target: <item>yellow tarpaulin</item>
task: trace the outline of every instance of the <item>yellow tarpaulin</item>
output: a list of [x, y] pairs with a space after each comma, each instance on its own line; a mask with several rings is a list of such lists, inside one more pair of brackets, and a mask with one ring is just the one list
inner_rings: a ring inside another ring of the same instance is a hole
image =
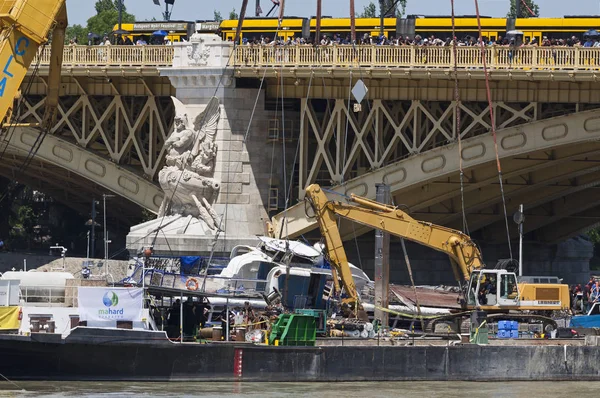
[[0, 330], [18, 330], [20, 326], [21, 321], [19, 319], [20, 307], [0, 307]]

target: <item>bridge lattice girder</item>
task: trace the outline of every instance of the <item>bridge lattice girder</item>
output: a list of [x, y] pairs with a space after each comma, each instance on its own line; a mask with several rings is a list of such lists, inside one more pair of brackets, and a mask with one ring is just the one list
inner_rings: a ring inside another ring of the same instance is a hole
[[[503, 168], [503, 177], [509, 214], [516, 210], [520, 202], [525, 204], [527, 217], [531, 217], [531, 223], [525, 231], [534, 230], [540, 240], [551, 242], [560, 241], [600, 222], [594, 198], [600, 179], [596, 177], [600, 160], [600, 111], [594, 110], [548, 118], [553, 112], [538, 112], [527, 114], [524, 108], [514, 111], [519, 116], [505, 126], [502, 117], [496, 120], [504, 128], [498, 132], [498, 148]], [[463, 229], [461, 205], [458, 147], [452, 135], [452, 123], [430, 123], [430, 128], [424, 130], [415, 124], [413, 130], [419, 134], [406, 135], [399, 126], [409, 121], [403, 116], [400, 123], [396, 118], [393, 133], [404, 146], [405, 158], [385, 164], [386, 158], [370, 158], [364, 139], [364, 133], [346, 135], [342, 129], [330, 139], [343, 139], [351, 136], [354, 144], [340, 145], [340, 148], [359, 148], [367, 152], [362, 158], [363, 164], [373, 169], [332, 187], [334, 191], [344, 195], [351, 193], [374, 198], [375, 184], [383, 182], [391, 185], [396, 203], [404, 205], [418, 219]], [[485, 125], [485, 112], [482, 108], [479, 114], [472, 112], [480, 120], [474, 131], [481, 132], [463, 140], [465, 205], [470, 233], [479, 229], [484, 238], [491, 240], [506, 240], [506, 235], [496, 166], [493, 140]], [[274, 219], [276, 231], [287, 230], [290, 236], [296, 236], [315, 228], [315, 223], [305, 217], [304, 203], [299, 203], [287, 211], [288, 227], [281, 228], [285, 214], [277, 215]], [[351, 169], [330, 167], [337, 162], [320, 160], [306, 163], [313, 176], [322, 176], [321, 179], [303, 180], [303, 185], [314, 182], [333, 181], [340, 175], [330, 172]], [[304, 137], [327, 128], [331, 123], [314, 123], [314, 113], [308, 108], [306, 113], [310, 126], [303, 129]], [[367, 229], [342, 223], [342, 231], [346, 239], [367, 231]], [[424, 137], [429, 140], [421, 153], [409, 153], [417, 147], [415, 138]], [[321, 139], [320, 157], [334, 159], [325, 142]], [[368, 162], [373, 160], [385, 162], [382, 168]], [[369, 112], [373, 113], [384, 105], [374, 105]], [[361, 162], [360, 158], [347, 157], [350, 161]], [[354, 128], [353, 123], [349, 121], [350, 130]], [[301, 147], [306, 151], [306, 140]], [[440, 127], [445, 128], [446, 132], [439, 132]], [[420, 119], [413, 116], [412, 123]], [[337, 201], [343, 198], [331, 196]], [[385, 129], [379, 128], [382, 136]]]
[[[138, 83], [144, 79], [123, 77], [104, 78], [84, 77], [64, 77], [63, 95], [60, 99], [58, 119], [54, 127], [44, 140], [32, 165], [23, 171], [21, 166], [39, 132], [34, 129], [20, 127], [4, 129], [0, 145], [7, 150], [2, 159], [3, 167], [2, 174], [28, 184], [56, 197], [80, 212], [87, 213], [92, 196], [112, 192], [130, 201], [122, 207], [124, 220], [139, 221], [139, 214], [143, 208], [156, 212], [162, 199], [162, 193], [156, 182], [157, 173], [162, 166], [164, 155], [163, 144], [172, 130], [174, 107], [169, 95], [171, 88], [169, 82], [149, 76], [143, 84]], [[45, 105], [45, 81], [42, 75], [27, 81], [27, 93], [15, 108], [15, 117], [22, 123], [39, 123], [43, 117]], [[51, 178], [43, 177], [58, 167], [64, 171]]]

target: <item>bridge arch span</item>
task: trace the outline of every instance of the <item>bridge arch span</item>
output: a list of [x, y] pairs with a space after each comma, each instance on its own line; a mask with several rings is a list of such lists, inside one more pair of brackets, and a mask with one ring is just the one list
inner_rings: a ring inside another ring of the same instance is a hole
[[[65, 173], [72, 173], [81, 177], [79, 184], [84, 181], [98, 185], [143, 208], [153, 212], [157, 212], [163, 198], [163, 194], [159, 187], [153, 182], [143, 178], [121, 166], [52, 134], [47, 134], [36, 154], [35, 159], [61, 168]], [[10, 138], [5, 156], [15, 155], [15, 160], [26, 156], [34, 144], [40, 133], [33, 128], [17, 128]]]
[[[600, 182], [600, 177], [596, 177], [600, 161], [600, 110], [592, 110], [543, 120], [504, 129], [498, 132], [498, 151], [502, 163], [503, 177], [508, 209], [510, 213], [523, 202], [532, 219], [532, 228], [543, 229], [539, 235], [541, 240], [553, 242], [570, 237], [600, 221], [595, 215], [600, 209], [593, 206], [592, 191]], [[415, 218], [462, 229], [458, 144], [452, 143], [410, 157], [360, 176], [331, 189], [343, 195], [353, 193], [375, 199], [375, 183], [385, 182], [391, 186], [396, 203], [406, 205]], [[498, 227], [504, 224], [495, 158], [494, 142], [490, 133], [463, 140], [461, 153], [465, 175], [465, 203], [469, 213], [467, 217], [471, 232], [481, 230], [485, 238], [503, 240]], [[273, 218], [275, 231], [289, 231], [289, 236], [297, 236], [317, 227], [314, 221], [305, 218], [303, 202], [287, 210], [288, 227], [282, 228], [284, 212]], [[342, 223], [342, 233], [346, 239], [368, 230]], [[562, 201], [573, 200], [574, 206], [561, 207], [562, 214], [555, 206]], [[589, 198], [584, 207], [581, 200], [574, 200], [579, 197]], [[559, 224], [562, 228], [561, 234], [556, 231]]]

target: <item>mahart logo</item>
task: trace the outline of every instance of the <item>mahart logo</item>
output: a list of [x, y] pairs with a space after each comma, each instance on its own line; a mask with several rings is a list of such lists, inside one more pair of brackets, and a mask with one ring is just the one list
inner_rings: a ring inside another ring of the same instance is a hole
[[118, 305], [119, 301], [118, 295], [112, 291], [107, 291], [104, 295], [102, 299], [103, 304], [108, 309], [99, 309], [98, 313], [100, 317], [105, 318], [114, 319], [124, 315], [124, 308], [118, 309], [110, 307], [115, 307]]
[[118, 305], [119, 300], [118, 296], [115, 292], [111, 291], [107, 291], [104, 295], [102, 301], [103, 299], [103, 304], [107, 307], [114, 307]]

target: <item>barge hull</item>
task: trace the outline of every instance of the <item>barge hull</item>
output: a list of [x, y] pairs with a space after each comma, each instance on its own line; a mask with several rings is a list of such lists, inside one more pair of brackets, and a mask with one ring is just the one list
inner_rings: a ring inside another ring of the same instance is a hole
[[341, 346], [305, 347], [278, 347], [241, 344], [175, 344], [158, 340], [140, 342], [112, 340], [82, 342], [39, 336], [0, 336], [0, 373], [10, 380], [133, 381], [248, 381], [271, 382], [332, 381], [462, 381], [600, 380], [600, 366], [595, 359], [600, 355], [600, 346], [483, 346], [473, 345], [439, 346], [351, 347]]

